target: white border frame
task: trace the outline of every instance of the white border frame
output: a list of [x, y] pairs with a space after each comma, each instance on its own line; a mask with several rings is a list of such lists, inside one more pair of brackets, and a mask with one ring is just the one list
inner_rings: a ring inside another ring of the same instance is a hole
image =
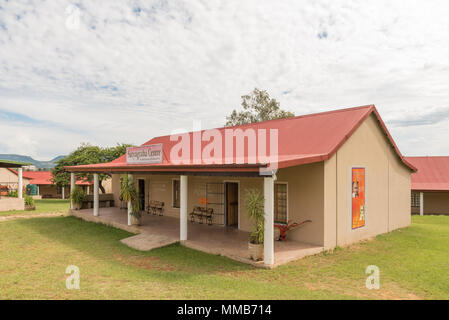
[[[366, 166], [362, 165], [352, 165], [349, 169], [349, 191], [350, 189], [349, 196], [349, 218], [350, 216], [349, 223], [349, 230], [352, 232], [356, 232], [362, 230], [363, 230], [368, 226], [369, 218], [368, 220], [369, 214], [368, 197], [367, 189], [368, 191], [368, 169]], [[352, 228], [352, 170], [355, 169], [364, 169], [365, 171], [365, 224], [363, 227], [359, 227], [355, 229]]]
[[226, 213], [224, 221], [224, 226], [227, 227], [227, 202], [226, 200], [227, 196], [226, 183], [237, 183], [238, 185], [238, 226], [238, 230], [240, 230], [241, 210], [241, 193], [240, 180], [223, 180], [225, 190], [225, 213]]
[[[278, 180], [274, 181], [274, 185], [279, 184], [285, 184], [287, 189], [286, 191], [287, 197], [287, 205], [286, 220], [287, 225], [289, 221], [289, 189], [288, 182], [286, 181], [276, 181]], [[273, 186], [273, 206], [276, 207], [276, 203], [274, 203], [275, 196], [274, 195], [275, 191]]]

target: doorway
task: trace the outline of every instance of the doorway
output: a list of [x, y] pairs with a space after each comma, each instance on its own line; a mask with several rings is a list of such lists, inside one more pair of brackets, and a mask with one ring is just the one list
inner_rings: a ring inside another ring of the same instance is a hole
[[138, 179], [138, 196], [141, 210], [145, 211], [145, 180], [143, 179]]
[[238, 228], [239, 201], [239, 184], [236, 182], [225, 182], [226, 200], [225, 198], [226, 210], [226, 226]]

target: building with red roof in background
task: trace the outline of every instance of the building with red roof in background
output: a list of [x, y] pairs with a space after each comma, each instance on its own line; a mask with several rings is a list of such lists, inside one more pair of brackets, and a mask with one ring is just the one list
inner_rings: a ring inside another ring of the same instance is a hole
[[[191, 132], [169, 136], [155, 137], [141, 146], [127, 150], [127, 154], [109, 163], [66, 167], [71, 173], [89, 172], [97, 176], [101, 173], [112, 174], [112, 190], [117, 208], [99, 208], [98, 199], [94, 201], [94, 210], [71, 210], [73, 214], [90, 220], [93, 214], [96, 220], [124, 226], [141, 223], [142, 232], [151, 227], [151, 236], [180, 241], [184, 245], [248, 262], [248, 234], [254, 226], [248, 215], [246, 203], [249, 189], [259, 191], [264, 197], [265, 228], [263, 265], [272, 266], [338, 246], [349, 244], [410, 225], [411, 173], [416, 171], [416, 167], [402, 155], [375, 107], [369, 106], [358, 107], [224, 128]], [[130, 210], [122, 211], [123, 203], [120, 199], [121, 176], [125, 174], [132, 178], [137, 189], [142, 213], [147, 212], [140, 221], [134, 220]], [[301, 224], [287, 232], [287, 242], [274, 241], [278, 234], [296, 225], [291, 223]], [[153, 218], [154, 213], [164, 215], [164, 219]]]
[[[25, 188], [29, 185], [37, 185], [37, 191], [36, 198], [69, 198], [70, 194], [70, 187], [64, 188], [59, 188], [53, 184], [52, 179], [52, 173], [49, 171], [23, 171], [24, 186]], [[93, 183], [82, 179], [77, 179], [76, 185], [81, 187], [87, 193], [92, 193], [91, 187]], [[8, 168], [9, 171], [17, 176], [17, 171], [14, 169]]]
[[411, 176], [411, 187], [412, 191], [411, 200], [412, 214], [449, 214], [449, 156], [434, 156], [432, 157], [427, 156], [423, 157], [406, 157], [407, 161], [414, 165], [419, 170]]

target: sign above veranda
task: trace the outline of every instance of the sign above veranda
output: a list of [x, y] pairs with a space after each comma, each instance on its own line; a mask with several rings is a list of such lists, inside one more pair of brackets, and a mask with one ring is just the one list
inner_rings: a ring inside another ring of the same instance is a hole
[[148, 145], [136, 147], [128, 147], [126, 151], [126, 164], [157, 164], [162, 163], [162, 144], [154, 144], [152, 145]]

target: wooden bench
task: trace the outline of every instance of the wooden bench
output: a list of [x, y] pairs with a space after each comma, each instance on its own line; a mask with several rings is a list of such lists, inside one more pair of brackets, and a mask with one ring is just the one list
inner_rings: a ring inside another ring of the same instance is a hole
[[[112, 194], [99, 194], [99, 207], [113, 207], [114, 205], [114, 195]], [[84, 201], [83, 202], [82, 209], [88, 209], [93, 208], [93, 195], [85, 195]]]
[[190, 214], [190, 218], [192, 223], [196, 222], [195, 221], [195, 217], [197, 217], [199, 223], [201, 224], [203, 223], [203, 219], [206, 219], [206, 221], [208, 225], [212, 225], [213, 219], [213, 209], [211, 208], [202, 207], [198, 206], [195, 206]]
[[163, 216], [164, 202], [153, 200], [151, 200], [149, 205], [148, 208], [148, 214]]

